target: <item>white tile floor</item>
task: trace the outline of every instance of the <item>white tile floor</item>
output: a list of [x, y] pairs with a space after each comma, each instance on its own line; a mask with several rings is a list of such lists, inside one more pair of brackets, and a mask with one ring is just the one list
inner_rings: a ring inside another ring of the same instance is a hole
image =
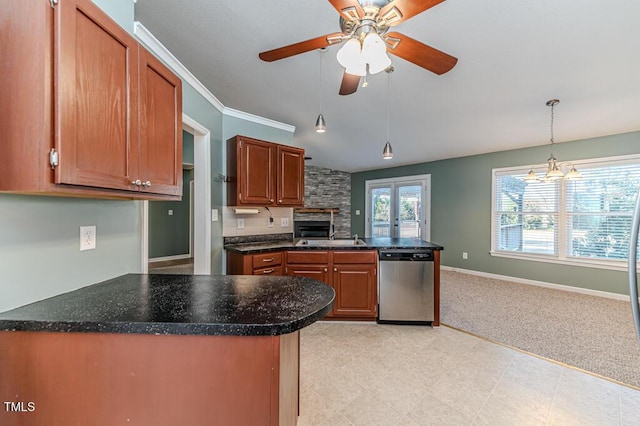
[[519, 425], [640, 425], [640, 391], [630, 388], [493, 343], [444, 326], [434, 328], [428, 327], [319, 322], [301, 331], [301, 409], [298, 425]]

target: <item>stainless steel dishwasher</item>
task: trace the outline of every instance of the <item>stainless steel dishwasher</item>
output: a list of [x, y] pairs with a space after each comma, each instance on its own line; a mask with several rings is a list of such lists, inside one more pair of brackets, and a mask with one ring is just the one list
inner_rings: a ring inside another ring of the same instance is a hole
[[379, 250], [379, 279], [378, 283], [379, 295], [378, 323], [409, 324], [419, 324], [430, 325], [434, 320], [434, 254], [432, 249], [391, 249], [389, 250]]

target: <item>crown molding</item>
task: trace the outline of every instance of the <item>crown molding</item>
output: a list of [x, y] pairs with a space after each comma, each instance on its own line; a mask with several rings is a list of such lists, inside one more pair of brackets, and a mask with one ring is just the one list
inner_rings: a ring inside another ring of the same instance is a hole
[[238, 118], [260, 124], [268, 126], [293, 133], [295, 130], [295, 126], [280, 122], [270, 119], [241, 111], [228, 107], [224, 107], [223, 114], [232, 117]]
[[139, 21], [134, 21], [134, 34], [151, 52], [164, 62], [182, 79], [190, 85], [218, 110], [224, 115], [237, 118], [286, 131], [293, 133], [295, 130], [295, 126], [273, 120], [231, 108], [225, 107], [195, 76]]
[[184, 65], [143, 25], [138, 21], [134, 21], [134, 33], [138, 39], [160, 59], [166, 63], [179, 77], [189, 84], [219, 111], [223, 112], [224, 106]]

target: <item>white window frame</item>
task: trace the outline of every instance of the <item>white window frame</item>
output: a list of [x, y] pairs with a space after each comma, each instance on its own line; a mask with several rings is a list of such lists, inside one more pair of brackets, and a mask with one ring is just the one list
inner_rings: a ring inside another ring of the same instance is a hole
[[401, 185], [411, 183], [418, 183], [423, 186], [424, 196], [422, 202], [422, 212], [424, 220], [423, 226], [421, 226], [421, 240], [430, 241], [431, 207], [431, 174], [424, 174], [422, 175], [417, 175], [369, 180], [365, 180], [365, 237], [371, 237], [371, 200], [370, 193], [371, 189], [381, 186], [391, 185], [393, 193], [395, 190], [395, 185]]
[[[497, 250], [496, 213], [496, 176], [508, 174], [527, 174], [532, 166], [516, 166], [492, 169], [491, 226], [490, 234], [491, 242], [490, 255], [496, 257], [551, 263], [592, 268], [622, 271], [627, 271], [627, 260], [612, 260], [588, 258], [582, 259], [567, 256], [567, 246], [568, 236], [566, 206], [566, 180], [562, 180], [559, 187], [558, 228], [558, 255], [537, 254]], [[572, 161], [563, 161], [562, 166], [569, 166], [574, 165], [577, 169], [610, 165], [640, 164], [640, 154], [633, 154], [621, 156], [606, 157]], [[542, 176], [547, 164], [539, 164], [533, 166], [538, 176]]]

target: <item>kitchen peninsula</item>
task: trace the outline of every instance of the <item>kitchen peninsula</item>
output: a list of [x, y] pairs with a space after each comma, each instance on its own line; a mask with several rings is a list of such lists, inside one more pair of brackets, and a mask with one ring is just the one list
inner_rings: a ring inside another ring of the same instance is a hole
[[329, 286], [312, 279], [300, 277], [207, 276], [130, 274], [54, 297], [0, 314], [0, 399], [35, 407], [33, 411], [0, 413], [0, 423], [4, 425], [99, 424], [209, 425], [213, 424], [294, 425], [298, 414], [299, 356], [299, 330], [320, 319], [332, 309], [335, 293]]

